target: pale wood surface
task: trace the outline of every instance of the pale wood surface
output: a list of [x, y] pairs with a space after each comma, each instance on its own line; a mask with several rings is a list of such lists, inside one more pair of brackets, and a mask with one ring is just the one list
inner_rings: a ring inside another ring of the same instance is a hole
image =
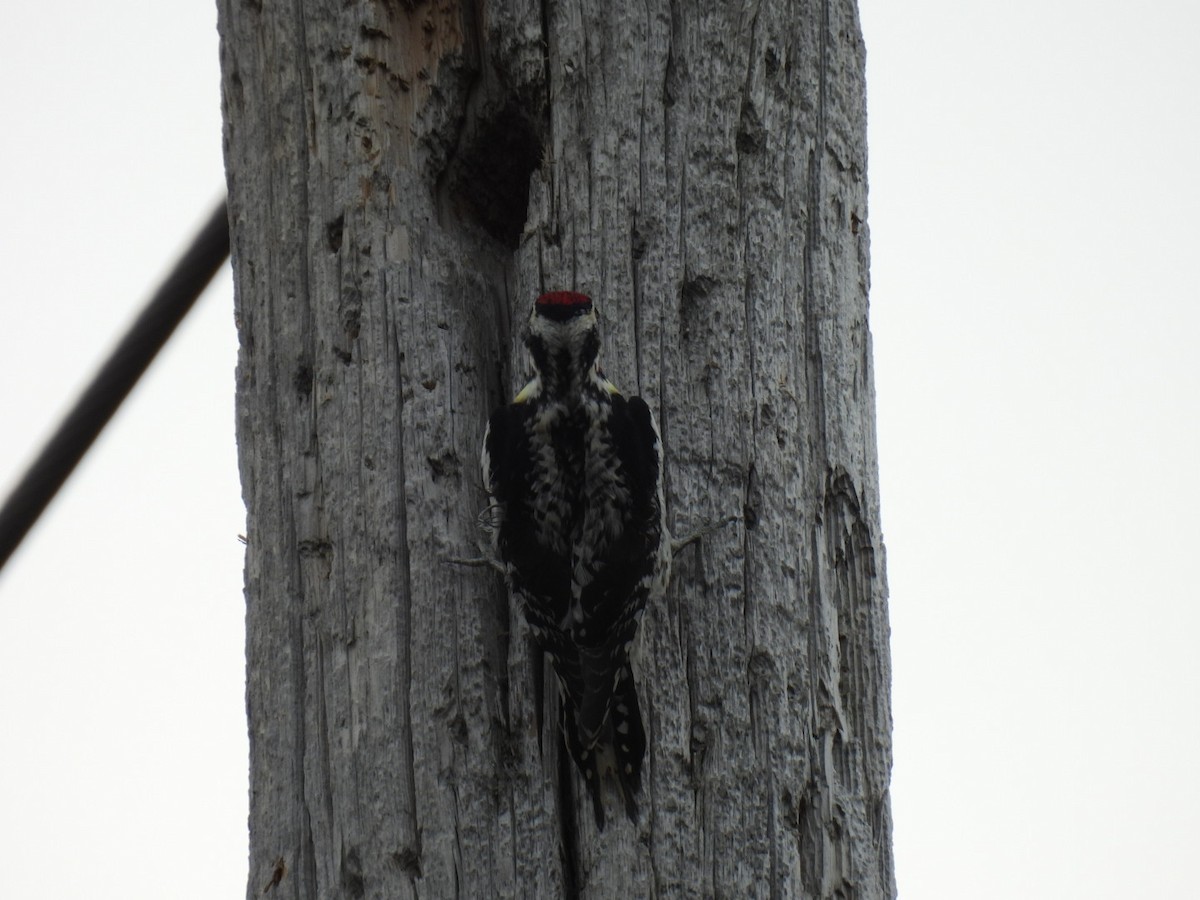
[[[863, 48], [853, 2], [490, 4], [221, 0], [222, 69], [240, 353], [237, 422], [249, 531], [246, 577], [251, 788], [249, 897], [262, 895], [281, 857], [288, 871], [270, 893], [291, 897], [893, 897], [891, 852], [889, 654], [867, 309], [868, 253]], [[562, 810], [554, 734], [536, 732], [534, 670], [524, 624], [491, 569], [448, 566], [445, 559], [479, 553], [478, 514], [485, 502], [476, 462], [486, 415], [525, 377], [520, 328], [540, 289], [573, 288], [591, 293], [602, 317], [607, 375], [655, 409], [667, 448], [669, 520], [677, 534], [732, 513], [743, 518], [681, 553], [669, 597], [644, 616], [638, 680], [651, 743], [638, 825], [617, 816], [597, 835], [587, 800]]]

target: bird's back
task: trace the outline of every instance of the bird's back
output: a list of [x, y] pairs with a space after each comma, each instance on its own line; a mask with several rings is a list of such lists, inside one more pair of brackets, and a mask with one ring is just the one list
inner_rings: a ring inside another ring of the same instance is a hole
[[650, 410], [639, 397], [625, 398], [600, 376], [585, 386], [573, 403], [541, 394], [499, 409], [492, 415], [485, 442], [484, 477], [501, 510], [496, 537], [497, 551], [507, 565], [512, 591], [521, 598], [536, 641], [550, 656], [564, 690], [563, 727], [571, 752], [591, 786], [603, 773], [603, 750], [622, 784], [628, 806], [638, 786], [645, 741], [628, 655], [646, 599], [665, 584], [666, 544], [661, 492], [661, 450]]

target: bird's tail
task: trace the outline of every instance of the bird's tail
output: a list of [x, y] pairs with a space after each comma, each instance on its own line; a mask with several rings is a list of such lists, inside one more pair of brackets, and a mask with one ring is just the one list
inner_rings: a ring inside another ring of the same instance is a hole
[[[640, 791], [642, 766], [647, 742], [635, 685], [628, 661], [623, 661], [612, 677], [612, 691], [592, 690], [586, 691], [579, 708], [575, 708], [568, 697], [563, 696], [562, 715], [563, 731], [572, 757], [580, 770], [592, 799], [597, 825], [602, 831], [604, 824], [603, 783], [612, 776], [618, 788], [627, 814], [632, 822], [637, 818], [636, 796]], [[588, 685], [595, 689], [601, 685]]]

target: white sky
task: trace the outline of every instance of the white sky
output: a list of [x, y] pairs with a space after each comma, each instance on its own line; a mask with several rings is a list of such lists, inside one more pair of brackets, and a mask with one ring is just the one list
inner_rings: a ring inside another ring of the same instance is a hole
[[[1193, 258], [1200, 239], [1198, 14], [1192, 5], [1017, 0], [1004, 4], [862, 1], [869, 65], [872, 289], [884, 518], [893, 623], [895, 750], [893, 805], [898, 881], [904, 899], [1195, 897], [1200, 824], [1200, 592], [1190, 577], [1200, 536], [1200, 367], [1194, 347], [1200, 319]], [[217, 898], [244, 894], [246, 793], [241, 572], [243, 520], [233, 438], [234, 339], [228, 274], [206, 295], [0, 580], [0, 897]], [[213, 5], [138, 0], [6, 5], [0, 15], [0, 197], [0, 423], [0, 490], [7, 490], [221, 192], [219, 82]]]

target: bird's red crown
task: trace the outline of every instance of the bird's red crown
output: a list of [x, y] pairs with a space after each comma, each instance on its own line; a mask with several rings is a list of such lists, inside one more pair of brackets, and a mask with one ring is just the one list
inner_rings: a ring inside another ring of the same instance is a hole
[[557, 319], [565, 318], [589, 311], [592, 307], [592, 301], [588, 296], [582, 293], [570, 291], [555, 291], [542, 294], [536, 301], [535, 308], [539, 314]]

